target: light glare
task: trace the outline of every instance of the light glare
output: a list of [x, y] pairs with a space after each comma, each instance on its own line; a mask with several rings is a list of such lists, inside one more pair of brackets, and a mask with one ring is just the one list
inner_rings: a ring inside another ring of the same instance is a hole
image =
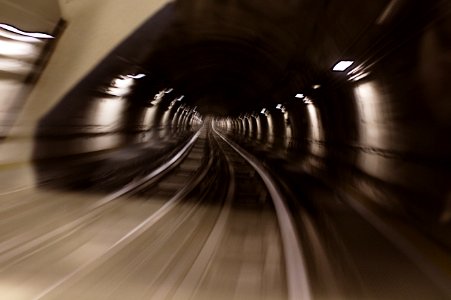
[[127, 88], [133, 85], [133, 79], [129, 78], [117, 78], [119, 79], [115, 79], [112, 84], [114, 86], [112, 87], [123, 88]]
[[0, 58], [0, 70], [8, 72], [17, 73], [25, 73], [31, 71], [32, 67], [30, 64], [20, 60], [14, 59], [4, 58]]
[[15, 41], [4, 41], [0, 40], [0, 55], [11, 56], [33, 56], [37, 54], [36, 48], [32, 45], [21, 42]]
[[42, 42], [42, 41], [36, 38], [24, 36], [2, 29], [0, 29], [0, 36], [5, 38], [17, 41], [33, 43], [37, 43]]
[[340, 61], [333, 67], [333, 71], [340, 71], [340, 72], [344, 71], [350, 67], [354, 62], [355, 61]]
[[8, 31], [13, 32], [17, 34], [25, 36], [30, 37], [41, 39], [53, 39], [54, 37], [48, 34], [42, 33], [38, 33], [26, 32], [18, 29], [10, 25], [4, 24], [0, 24], [0, 28], [2, 28]]
[[354, 81], [358, 81], [367, 77], [370, 73], [368, 72], [364, 73], [361, 73], [354, 75], [349, 78], [349, 80]]
[[312, 100], [306, 97], [303, 101], [305, 104], [313, 104]]
[[106, 91], [107, 94], [114, 96], [120, 97], [125, 96], [130, 92], [130, 88], [126, 87], [125, 88], [113, 87], [109, 87]]
[[128, 78], [136, 79], [140, 79], [146, 77], [146, 75], [142, 73], [141, 74], [133, 75], [127, 75]]

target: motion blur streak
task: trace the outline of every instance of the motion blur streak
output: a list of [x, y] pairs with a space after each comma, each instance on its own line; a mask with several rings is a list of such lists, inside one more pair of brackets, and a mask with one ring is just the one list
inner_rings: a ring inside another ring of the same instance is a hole
[[89, 0], [0, 0], [0, 298], [10, 300], [65, 299], [246, 300], [451, 299], [451, 28], [451, 0], [174, 0], [95, 1]]
[[244, 153], [242, 149], [238, 149], [235, 145], [231, 144], [226, 138], [219, 134], [221, 138], [225, 141], [253, 166], [262, 178], [273, 200], [277, 215], [282, 237], [283, 244], [286, 263], [288, 287], [288, 295], [289, 299], [310, 299], [310, 289], [308, 285], [308, 281], [305, 264], [302, 252], [301, 246], [299, 243], [293, 222], [280, 192], [269, 175], [257, 161], [247, 153]]

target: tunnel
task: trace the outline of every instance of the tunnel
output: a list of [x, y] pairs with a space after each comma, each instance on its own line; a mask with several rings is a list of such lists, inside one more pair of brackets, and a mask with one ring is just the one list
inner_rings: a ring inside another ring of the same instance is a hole
[[451, 89], [451, 2], [444, 0], [315, 0], [139, 0], [131, 1], [45, 0], [0, 1], [0, 177], [0, 223], [0, 298], [9, 299], [306, 299], [451, 299]]

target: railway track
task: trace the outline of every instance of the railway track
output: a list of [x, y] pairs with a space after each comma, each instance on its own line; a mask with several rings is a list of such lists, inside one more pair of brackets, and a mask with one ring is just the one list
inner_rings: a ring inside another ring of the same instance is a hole
[[287, 211], [280, 211], [282, 198], [270, 177], [258, 163], [207, 124], [186, 145], [180, 152], [161, 166], [145, 176], [130, 182], [119, 190], [93, 202], [87, 202], [75, 213], [67, 215], [65, 221], [39, 226], [0, 242], [0, 282], [9, 282], [12, 288], [6, 291], [9, 299], [213, 299], [310, 299], [309, 288], [298, 239], [286, 223]]

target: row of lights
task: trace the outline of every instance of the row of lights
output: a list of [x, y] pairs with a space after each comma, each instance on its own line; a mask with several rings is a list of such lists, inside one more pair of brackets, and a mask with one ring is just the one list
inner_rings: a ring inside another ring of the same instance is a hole
[[308, 97], [307, 97], [303, 94], [296, 94], [295, 98], [301, 99], [304, 103], [305, 104], [311, 104], [313, 103], [311, 99]]
[[[10, 55], [14, 54], [21, 55], [25, 55], [29, 54], [34, 50], [34, 46], [25, 44], [18, 44], [21, 43], [39, 43], [46, 39], [53, 39], [54, 37], [46, 33], [34, 32], [27, 32], [7, 24], [0, 23], [0, 37], [15, 41], [17, 44], [11, 41], [6, 42], [0, 41], [0, 54]], [[139, 73], [135, 74], [121, 75], [113, 80], [106, 91], [107, 94], [118, 97], [122, 97], [128, 95], [131, 91], [132, 86], [136, 83], [134, 82], [147, 76], [143, 73]], [[165, 94], [170, 94], [173, 90], [171, 87], [156, 94], [151, 104], [154, 105], [158, 104], [162, 99]], [[184, 98], [184, 94], [174, 100], [173, 103], [180, 101]], [[2, 65], [0, 61], [0, 69], [2, 69]]]
[[[135, 80], [141, 79], [145, 77], [146, 75], [142, 73], [141, 74], [121, 76], [113, 81], [111, 87], [108, 88], [107, 93], [111, 95], [120, 97], [128, 95], [130, 92]], [[155, 95], [153, 100], [151, 103], [152, 105], [156, 105], [160, 103], [163, 98], [165, 94], [170, 94], [173, 90], [172, 88], [161, 91]], [[350, 67], [354, 62], [352, 61], [341, 61], [333, 67], [333, 71], [344, 71]], [[303, 100], [304, 104], [312, 104], [311, 100], [303, 94], [299, 93], [295, 97]], [[275, 108], [280, 110], [284, 113], [286, 112], [286, 108], [282, 104], [278, 104]], [[180, 101], [185, 97], [182, 95], [171, 102], [171, 108], [175, 103], [176, 101]], [[261, 114], [269, 115], [269, 111], [265, 108], [262, 108]], [[318, 89], [322, 86], [318, 85], [314, 85], [312, 89]], [[350, 78], [356, 78], [355, 76]]]
[[[141, 73], [141, 74], [121, 76], [117, 79], [113, 80], [112, 85], [107, 91], [110, 95], [117, 96], [121, 97], [126, 95], [130, 92], [135, 80], [141, 79], [145, 77], [145, 74]], [[350, 66], [355, 63], [352, 61], [340, 61], [333, 67], [333, 71], [337, 71], [342, 72], [347, 70]], [[170, 89], [166, 89], [161, 91], [155, 95], [154, 99], [151, 103], [152, 105], [156, 105], [161, 102], [165, 94], [170, 94], [173, 90], [172, 88]], [[366, 74], [358, 73], [358, 68], [357, 68], [347, 74], [351, 76], [349, 80], [358, 80], [366, 76]], [[295, 98], [302, 99], [305, 104], [312, 104], [312, 100], [301, 93], [295, 94]], [[275, 108], [280, 110], [284, 113], [286, 112], [286, 108], [282, 104], [278, 104]], [[185, 97], [182, 95], [171, 102], [171, 108], [175, 103], [176, 101], [180, 101]], [[261, 114], [269, 115], [269, 111], [265, 108], [262, 108]], [[322, 86], [318, 85], [312, 85], [313, 89], [318, 89]]]
[[34, 66], [33, 62], [39, 55], [45, 39], [53, 39], [54, 37], [48, 34], [36, 32], [26, 32], [8, 24], [0, 23], [0, 70], [6, 72], [17, 74], [26, 74], [30, 72]]
[[[276, 109], [281, 110], [282, 113], [285, 113], [286, 112], [286, 108], [281, 104], [278, 104], [276, 107]], [[269, 110], [265, 108], [263, 108], [260, 113], [265, 115], [268, 116], [269, 114]]]
[[[357, 81], [362, 79], [369, 75], [369, 72], [365, 72], [361, 66], [355, 68], [346, 74], [349, 76], [349, 80], [353, 81]], [[354, 61], [346, 60], [342, 60], [344, 61], [340, 61], [333, 66], [332, 70], [336, 72], [344, 72], [350, 68], [354, 63]], [[312, 100], [306, 96], [302, 93], [295, 94], [295, 98], [300, 99], [307, 105], [313, 104]], [[281, 110], [283, 114], [286, 112], [286, 108], [281, 104], [276, 105], [276, 109]], [[269, 111], [265, 108], [263, 108], [260, 113], [269, 116]], [[311, 87], [315, 90], [321, 88], [321, 85], [317, 84]], [[243, 119], [240, 116], [239, 119]]]
[[[119, 97], [123, 97], [129, 94], [133, 85], [136, 83], [134, 82], [147, 76], [143, 73], [139, 73], [137, 74], [121, 75], [117, 78], [112, 81], [110, 87], [107, 88], [106, 93], [113, 96]], [[155, 105], [159, 104], [162, 100], [165, 94], [171, 93], [175, 89], [171, 88], [170, 88], [159, 91], [154, 97], [150, 104]], [[170, 105], [171, 108], [176, 102], [182, 101], [186, 96], [182, 95], [173, 100]]]
[[[354, 61], [352, 61], [345, 60], [339, 62], [331, 69], [336, 72], [343, 72], [345, 71], [354, 64]], [[356, 81], [361, 79], [367, 76], [369, 74], [360, 72], [359, 68], [356, 68], [347, 74], [350, 76], [350, 80]], [[306, 97], [303, 93], [299, 93], [295, 95], [295, 98], [300, 99], [305, 103], [303, 104], [313, 104], [312, 100], [308, 97]], [[281, 110], [284, 114], [286, 112], [286, 108], [281, 104], [277, 104], [276, 108]], [[321, 85], [317, 84], [311, 87], [315, 90], [321, 88]], [[261, 112], [261, 114], [265, 114], [266, 115], [268, 114], [268, 110], [264, 107]]]
[[[369, 73], [368, 72], [364, 72], [362, 67], [356, 67], [348, 73], [347, 74], [349, 77], [350, 75], [349, 80], [353, 81], [357, 81], [362, 79], [369, 75]], [[350, 68], [354, 63], [354, 61], [346, 60], [342, 60], [344, 61], [340, 61], [333, 66], [332, 70], [336, 72], [344, 72]], [[313, 104], [312, 100], [301, 93], [295, 94], [295, 98], [302, 99], [305, 104]], [[313, 86], [311, 87], [315, 90], [319, 89], [322, 86], [318, 84]]]

